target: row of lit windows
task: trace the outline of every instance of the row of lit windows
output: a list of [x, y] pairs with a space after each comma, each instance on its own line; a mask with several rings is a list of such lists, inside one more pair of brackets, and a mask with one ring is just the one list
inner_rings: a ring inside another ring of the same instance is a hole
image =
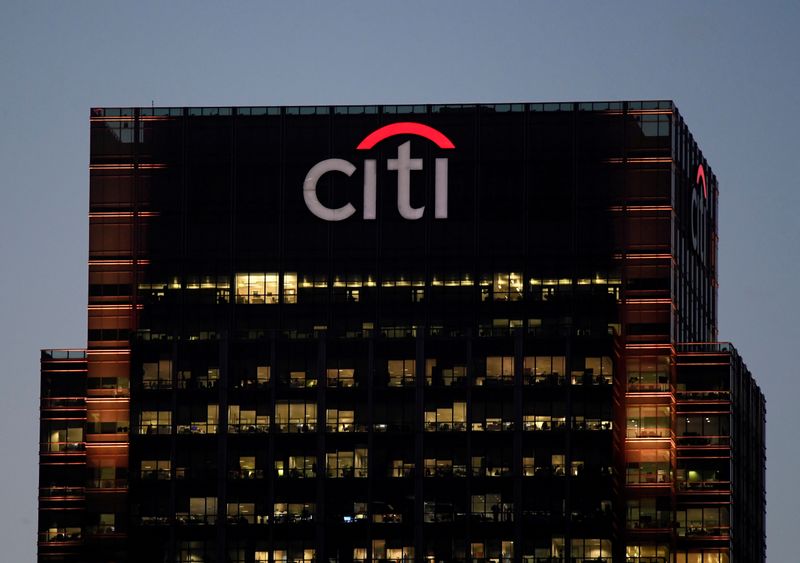
[[[453, 549], [426, 549], [426, 561], [450, 561], [480, 563], [488, 562], [511, 563], [514, 559], [515, 548], [514, 541], [506, 539], [493, 539], [484, 541], [456, 542]], [[228, 563], [310, 563], [317, 561], [315, 548], [301, 541], [279, 543], [285, 549], [268, 549], [264, 541], [255, 550], [234, 543], [228, 552]], [[373, 561], [400, 563], [410, 563], [416, 560], [414, 546], [402, 545], [409, 540], [377, 538], [352, 549], [352, 562], [357, 563], [366, 563]], [[575, 562], [611, 563], [611, 540], [598, 538], [572, 538], [569, 543], [571, 555]], [[536, 539], [535, 547], [529, 544], [521, 558], [523, 563], [548, 563], [566, 560], [566, 540], [562, 537]], [[208, 560], [203, 555], [213, 557], [214, 544], [200, 541], [184, 541], [179, 544], [177, 563], [201, 563]], [[369, 520], [369, 514], [361, 508], [360, 503], [355, 503], [351, 514], [344, 515], [345, 522], [362, 522]], [[392, 512], [372, 512], [372, 522], [392, 522]], [[727, 559], [684, 559], [679, 563], [728, 563]], [[426, 521], [437, 521], [435, 513], [426, 511]], [[661, 563], [667, 559], [641, 559], [649, 563]], [[636, 548], [649, 554], [649, 547]], [[629, 554], [630, 562], [640, 561]]]
[[[553, 380], [563, 383], [566, 376], [566, 358], [562, 356], [525, 356], [522, 363], [523, 382], [528, 386]], [[586, 383], [601, 384], [611, 384], [613, 375], [613, 362], [609, 356], [581, 358], [583, 369], [573, 371], [569, 380], [574, 385]], [[495, 383], [514, 383], [514, 356], [487, 356], [485, 360], [485, 369], [480, 369], [474, 378], [474, 384], [479, 386]], [[426, 359], [424, 366], [425, 384], [429, 386], [435, 384], [449, 386], [461, 384], [466, 381], [466, 366], [459, 365], [437, 368], [437, 359]], [[145, 389], [167, 389], [172, 387], [172, 361], [164, 359], [157, 362], [145, 362], [142, 366], [142, 384]], [[414, 386], [416, 377], [416, 359], [393, 359], [386, 362], [387, 383], [389, 387]], [[194, 374], [187, 370], [178, 370], [177, 375], [177, 389], [215, 389], [219, 380], [219, 368], [213, 367]], [[328, 368], [326, 372], [326, 386], [348, 388], [356, 386], [355, 368]], [[239, 388], [268, 386], [271, 376], [271, 366], [257, 366], [250, 379], [245, 379], [234, 386]], [[293, 388], [313, 388], [317, 386], [317, 378], [306, 371], [295, 370], [288, 373], [287, 383]]]
[[[483, 522], [514, 522], [514, 504], [500, 492], [470, 495], [469, 512], [460, 507], [456, 508], [453, 504], [428, 501], [424, 503], [424, 523], [447, 522], [466, 517], [468, 514]], [[226, 503], [226, 519], [228, 524], [269, 524], [272, 517], [274, 523], [305, 523], [314, 521], [317, 511], [315, 502], [274, 502], [271, 515], [259, 507], [260, 503], [239, 501]], [[368, 520], [377, 524], [398, 524], [403, 522], [404, 512], [386, 503], [373, 503], [370, 511], [369, 503], [356, 501], [352, 505], [352, 509], [342, 514], [342, 523], [351, 523]], [[217, 497], [191, 497], [188, 503], [188, 510], [176, 512], [175, 518], [178, 524], [213, 525], [217, 520]], [[608, 501], [604, 501], [605, 506], [609, 505]]]
[[[470, 542], [464, 547], [455, 546], [455, 551], [443, 551], [428, 550], [428, 559], [480, 563], [490, 561], [501, 563], [511, 563], [514, 558], [514, 541], [498, 539], [482, 542]], [[311, 563], [316, 561], [316, 549], [297, 541], [294, 546], [287, 549], [270, 549], [259, 547], [252, 549], [232, 547], [229, 551], [228, 558], [229, 563], [266, 563], [270, 561], [277, 563]], [[370, 561], [388, 561], [402, 563], [415, 561], [413, 546], [402, 546], [403, 540], [372, 539], [370, 551], [366, 546], [352, 548], [352, 562], [357, 563], [366, 563]], [[575, 560], [596, 563], [611, 563], [611, 540], [595, 538], [573, 538], [570, 542], [570, 553]], [[664, 563], [671, 560], [669, 546], [656, 544], [642, 545], [626, 545], [626, 560], [632, 563]], [[546, 563], [563, 561], [566, 553], [564, 537], [552, 537], [552, 545], [533, 548], [530, 553], [522, 554], [522, 563]], [[674, 553], [676, 563], [730, 563], [728, 548], [711, 549], [680, 551]], [[195, 563], [206, 561], [204, 555], [214, 555], [214, 546], [201, 541], [184, 541], [179, 544], [177, 563]], [[359, 521], [351, 514], [352, 521]]]
[[[473, 334], [481, 338], [506, 337], [520, 331], [537, 336], [565, 336], [570, 333], [579, 336], [601, 336], [621, 334], [621, 323], [600, 323], [590, 326], [577, 326], [554, 319], [518, 319], [497, 318], [479, 322], [477, 327], [432, 325], [424, 326], [414, 325], [395, 325], [383, 324], [376, 330], [376, 322], [351, 319], [338, 319], [332, 329], [326, 324], [307, 320], [299, 324], [286, 327], [278, 332], [281, 338], [292, 340], [309, 340], [318, 338], [323, 334], [329, 334], [332, 338], [361, 339], [379, 335], [388, 339], [405, 339], [414, 338], [420, 333], [435, 337], [465, 338]], [[178, 340], [191, 341], [218, 341], [223, 337], [218, 331], [195, 328], [178, 335], [172, 332], [156, 331], [149, 329], [140, 329], [135, 332], [135, 339], [142, 341], [157, 341], [166, 342]], [[258, 328], [236, 328], [233, 333], [233, 339], [250, 340], [263, 340], [276, 333], [276, 329]], [[127, 329], [89, 330], [89, 340], [128, 340], [130, 335]]]
[[[472, 456], [470, 471], [466, 463], [450, 458], [424, 458], [423, 463], [423, 474], [425, 478], [464, 477], [470, 474], [474, 477], [507, 477], [513, 475], [511, 459], [489, 458], [485, 456]], [[369, 476], [368, 455], [366, 448], [359, 447], [352, 450], [329, 452], [325, 454], [326, 472], [327, 478], [365, 478]], [[521, 475], [527, 477], [546, 475], [581, 477], [587, 470], [584, 461], [573, 459], [567, 468], [564, 454], [554, 454], [547, 456], [523, 456]], [[274, 477], [297, 479], [317, 477], [317, 456], [300, 454], [287, 456], [274, 462]], [[145, 480], [181, 480], [186, 478], [186, 467], [176, 467], [173, 474], [170, 460], [143, 460], [141, 464], [140, 477]], [[258, 480], [266, 477], [263, 467], [257, 467], [256, 456], [241, 456], [238, 460], [238, 467], [228, 470], [228, 478], [235, 480]], [[384, 476], [392, 478], [408, 478], [414, 476], [415, 463], [404, 459], [392, 459]], [[592, 469], [597, 475], [612, 475], [611, 467], [600, 466]]]
[[[280, 302], [291, 304], [298, 303], [298, 290], [310, 290], [331, 288], [345, 290], [346, 301], [360, 301], [359, 289], [380, 287], [391, 288], [416, 288], [412, 294], [415, 301], [420, 301], [424, 296], [424, 288], [480, 286], [481, 300], [514, 301], [523, 299], [525, 289], [522, 274], [518, 272], [506, 272], [480, 276], [476, 281], [469, 275], [442, 275], [434, 274], [428, 285], [422, 275], [408, 275], [384, 276], [380, 283], [372, 275], [338, 275], [329, 280], [327, 275], [301, 275], [291, 272], [280, 274], [276, 272], [236, 273], [234, 280], [235, 299], [237, 304], [276, 304]], [[562, 292], [570, 292], [573, 286], [580, 288], [591, 286], [607, 287], [609, 293], [618, 298], [621, 278], [601, 275], [586, 278], [529, 278], [527, 292], [536, 300], [547, 300]], [[218, 304], [227, 302], [230, 294], [230, 281], [228, 276], [196, 275], [186, 277], [184, 284], [179, 277], [172, 277], [168, 283], [139, 283], [139, 292], [148, 293], [157, 298], [164, 297], [166, 290], [215, 290]]]
[[[279, 402], [275, 408], [274, 425], [270, 420], [270, 415], [266, 413], [266, 405], [262, 410], [254, 408], [242, 408], [238, 405], [228, 405], [228, 433], [265, 433], [273, 429], [279, 433], [309, 433], [317, 431], [317, 403], [295, 402]], [[429, 432], [456, 432], [465, 431], [469, 428], [474, 432], [512, 431], [515, 427], [513, 416], [509, 411], [508, 416], [476, 415], [480, 420], [467, 421], [466, 404], [457, 402], [451, 406], [424, 411], [424, 431]], [[370, 425], [358, 421], [357, 410], [326, 409], [326, 432], [334, 433], [368, 432]], [[181, 422], [176, 425], [176, 433], [181, 434], [216, 434], [218, 430], [218, 405], [208, 405], [204, 416], [197, 416], [190, 422]], [[142, 411], [137, 433], [147, 435], [172, 433], [172, 411]], [[545, 414], [524, 414], [522, 425], [523, 431], [539, 431], [562, 430], [567, 428], [567, 418]], [[573, 430], [595, 431], [607, 431], [612, 429], [611, 419], [572, 416], [571, 421]], [[397, 426], [379, 422], [371, 425], [374, 432], [384, 432], [388, 430], [410, 430], [410, 425]], [[68, 441], [56, 436], [59, 441], [50, 441], [51, 450]], [[75, 432], [76, 443], [81, 442], [82, 434]]]
[[[425, 560], [482, 563], [486, 562], [507, 563], [514, 561], [515, 546], [514, 541], [506, 539], [495, 539], [484, 541], [471, 541], [460, 546], [457, 541], [453, 551], [427, 548]], [[259, 547], [253, 552], [245, 547], [230, 548], [227, 561], [231, 563], [264, 563], [271, 561], [278, 563], [311, 563], [316, 561], [316, 550], [297, 540], [292, 548], [271, 550]], [[357, 563], [366, 563], [370, 561], [409, 563], [415, 561], [415, 550], [413, 546], [402, 544], [409, 540], [399, 539], [372, 539], [370, 543], [352, 549], [352, 562]], [[572, 538], [569, 543], [572, 560], [596, 563], [610, 563], [612, 559], [611, 540], [598, 538]], [[547, 563], [566, 560], [566, 543], [564, 537], [554, 537], [550, 539], [539, 539], [535, 544], [540, 547], [528, 546], [531, 552], [521, 555], [522, 563]], [[204, 553], [213, 553], [213, 546], [200, 541], [180, 542], [177, 563], [195, 563], [205, 561]], [[369, 514], [361, 508], [360, 503], [355, 503], [352, 513], [343, 516], [345, 523], [369, 521]], [[395, 522], [395, 512], [372, 512], [372, 521], [376, 523]], [[727, 559], [684, 559], [679, 563], [727, 563]], [[447, 521], [436, 519], [436, 513], [425, 511], [426, 522]], [[667, 559], [641, 559], [650, 563], [663, 562]], [[497, 508], [498, 521], [505, 517], [505, 513]], [[228, 515], [228, 520], [234, 523], [236, 515]], [[489, 518], [494, 520], [494, 511]], [[254, 557], [246, 557], [249, 552]], [[629, 561], [639, 561], [631, 557]]]

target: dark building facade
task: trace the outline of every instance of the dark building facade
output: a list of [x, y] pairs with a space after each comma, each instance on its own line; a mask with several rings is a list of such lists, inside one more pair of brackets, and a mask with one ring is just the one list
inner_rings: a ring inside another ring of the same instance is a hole
[[672, 101], [541, 104], [93, 109], [91, 115], [88, 341], [86, 350], [44, 350], [42, 356], [39, 560], [72, 562], [205, 563], [404, 561], [706, 563], [765, 561], [765, 399], [732, 346], [717, 342], [717, 181]]

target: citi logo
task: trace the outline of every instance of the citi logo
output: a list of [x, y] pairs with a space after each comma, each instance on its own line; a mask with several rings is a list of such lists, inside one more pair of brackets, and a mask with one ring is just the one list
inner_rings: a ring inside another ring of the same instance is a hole
[[[356, 166], [347, 160], [335, 158], [330, 158], [315, 164], [308, 172], [304, 180], [303, 193], [305, 204], [314, 215], [326, 221], [342, 221], [356, 213], [356, 208], [350, 203], [337, 208], [329, 208], [321, 203], [317, 195], [317, 183], [324, 174], [331, 172], [340, 172], [349, 177], [355, 172]], [[424, 216], [425, 206], [415, 208], [411, 206], [411, 172], [423, 170], [423, 159], [411, 157], [411, 141], [407, 141], [398, 146], [397, 157], [388, 159], [386, 165], [388, 170], [397, 172], [397, 207], [400, 214], [405, 220], [416, 220]], [[413, 122], [399, 122], [384, 126], [367, 135], [357, 146], [357, 150], [369, 151], [384, 139], [399, 135], [413, 135], [425, 138], [441, 149], [455, 149], [454, 144], [441, 132], [429, 126]], [[447, 219], [448, 203], [448, 158], [435, 158], [434, 217], [438, 219]], [[377, 211], [376, 192], [377, 161], [373, 159], [364, 159], [363, 209], [363, 220], [375, 220]]]
[[704, 260], [706, 256], [706, 246], [708, 238], [708, 188], [704, 169], [702, 164], [698, 166], [695, 183], [695, 187], [692, 191], [691, 206], [691, 227], [692, 243], [694, 248]]

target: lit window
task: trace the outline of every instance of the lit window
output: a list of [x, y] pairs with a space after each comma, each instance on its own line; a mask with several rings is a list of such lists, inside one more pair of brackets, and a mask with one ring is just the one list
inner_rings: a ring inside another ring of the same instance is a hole
[[289, 304], [297, 303], [297, 273], [284, 273], [282, 277], [283, 285], [283, 302]]
[[388, 360], [387, 366], [389, 377], [389, 387], [413, 386], [415, 378], [415, 360], [408, 359], [402, 360]]
[[523, 295], [523, 286], [521, 273], [495, 273], [493, 279], [492, 291], [494, 300], [503, 301], [512, 301], [521, 300]]
[[354, 411], [352, 410], [327, 409], [326, 414], [326, 430], [329, 432], [353, 432], [356, 430], [354, 422]]
[[139, 434], [168, 434], [172, 432], [171, 419], [172, 415], [171, 411], [143, 411], [140, 415]]
[[312, 432], [316, 431], [317, 413], [317, 407], [316, 403], [297, 401], [280, 401], [276, 404], [275, 411], [275, 422], [278, 432], [286, 432], [295, 433]]
[[326, 370], [328, 388], [329, 387], [337, 387], [350, 388], [355, 386], [354, 373], [355, 370], [351, 368], [330, 368]]
[[[236, 303], [245, 304], [274, 304], [278, 303], [278, 273], [238, 273], [236, 276]], [[294, 274], [294, 293], [296, 301], [296, 274]]]
[[511, 356], [491, 356], [486, 358], [486, 382], [493, 382], [512, 383], [514, 372], [514, 358]]
[[449, 406], [432, 409], [426, 409], [425, 414], [425, 432], [444, 431], [466, 431], [466, 403], [462, 402], [456, 402]]
[[367, 448], [356, 448], [351, 451], [341, 451], [331, 452], [326, 454], [326, 466], [327, 476], [331, 478], [347, 478], [351, 477], [360, 478], [366, 478], [368, 475], [368, 463]]

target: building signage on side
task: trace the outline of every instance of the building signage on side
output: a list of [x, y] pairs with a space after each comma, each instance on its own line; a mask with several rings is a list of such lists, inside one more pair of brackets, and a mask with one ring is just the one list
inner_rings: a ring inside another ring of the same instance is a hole
[[[342, 221], [356, 213], [356, 209], [350, 202], [338, 208], [330, 208], [321, 203], [317, 194], [317, 185], [320, 178], [330, 172], [340, 172], [349, 177], [356, 171], [356, 165], [344, 159], [330, 158], [315, 164], [308, 172], [304, 180], [303, 193], [305, 204], [314, 215], [326, 221]], [[425, 206], [414, 208], [411, 204], [411, 172], [423, 170], [423, 159], [411, 158], [411, 141], [406, 141], [398, 147], [396, 158], [387, 159], [386, 170], [397, 171], [397, 207], [401, 217], [407, 220], [416, 220], [423, 217]], [[380, 128], [370, 134], [357, 146], [357, 150], [370, 150], [381, 141], [397, 135], [410, 135], [419, 136], [433, 142], [441, 149], [455, 149], [454, 144], [441, 132], [427, 125], [411, 122], [398, 122]], [[377, 161], [373, 159], [364, 159], [363, 207], [362, 216], [364, 220], [375, 220], [377, 213]], [[448, 207], [448, 158], [435, 158], [434, 217], [438, 219], [447, 219]]]
[[706, 259], [706, 250], [708, 242], [708, 211], [710, 207], [708, 203], [708, 188], [704, 169], [701, 163], [698, 167], [696, 176], [695, 185], [691, 193], [691, 235], [693, 248], [697, 251], [703, 261]]

